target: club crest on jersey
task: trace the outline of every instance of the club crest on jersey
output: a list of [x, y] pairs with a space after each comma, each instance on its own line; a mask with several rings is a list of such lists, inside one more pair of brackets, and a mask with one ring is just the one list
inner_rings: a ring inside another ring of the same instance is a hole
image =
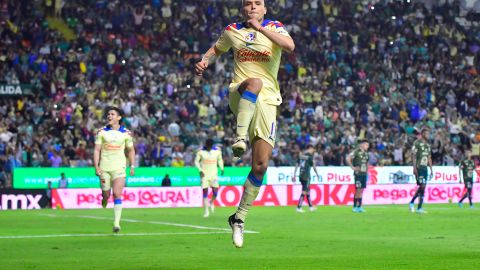
[[256, 32], [249, 32], [245, 37], [246, 42], [253, 42], [256, 38]]

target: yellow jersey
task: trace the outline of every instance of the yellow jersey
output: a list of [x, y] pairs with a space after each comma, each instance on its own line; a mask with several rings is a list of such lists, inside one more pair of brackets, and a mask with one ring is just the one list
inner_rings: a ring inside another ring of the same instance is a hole
[[[258, 78], [262, 80], [263, 84], [263, 88], [258, 98], [268, 104], [274, 105], [278, 105], [282, 103], [282, 99], [277, 78], [281, 57], [282, 49], [263, 34], [251, 28], [246, 27], [244, 23], [232, 23], [226, 27], [215, 45], [219, 51], [226, 52], [232, 47], [234, 55], [234, 75], [232, 84], [238, 84], [249, 78]], [[282, 23], [276, 21], [264, 20], [262, 26], [267, 30], [276, 32], [286, 36], [289, 36]]]
[[112, 130], [110, 126], [105, 126], [97, 131], [95, 142], [96, 145], [101, 145], [100, 160], [100, 167], [103, 171], [107, 171], [126, 170], [126, 164], [125, 147], [129, 148], [134, 146], [132, 134], [129, 130], [122, 126], [117, 130]]
[[221, 150], [214, 146], [210, 151], [206, 150], [205, 148], [197, 152], [195, 159], [195, 165], [199, 171], [203, 172], [207, 178], [210, 177], [216, 177], [218, 174], [218, 166], [223, 171], [224, 167]]

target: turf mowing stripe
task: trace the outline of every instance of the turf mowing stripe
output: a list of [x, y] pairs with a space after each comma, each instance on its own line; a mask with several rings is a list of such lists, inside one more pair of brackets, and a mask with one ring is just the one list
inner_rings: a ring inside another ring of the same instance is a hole
[[221, 234], [227, 234], [230, 232], [164, 232], [162, 233], [142, 233], [108, 234], [67, 234], [45, 235], [28, 235], [6, 236], [0, 236], [0, 239], [21, 239], [44, 238], [50, 238], [71, 237], [106, 237], [111, 236], [115, 237], [124, 236], [152, 236], [175, 235], [198, 235]]
[[[145, 223], [163, 225], [181, 227], [185, 227], [197, 229], [211, 230], [230, 231], [232, 230], [229, 228], [210, 227], [204, 226], [195, 225], [187, 224], [176, 223], [157, 221], [150, 221], [131, 219], [123, 219], [120, 221], [125, 222], [130, 222], [137, 223], [141, 222]], [[41, 214], [39, 215], [57, 218], [60, 217], [70, 217], [79, 218], [92, 219], [107, 220], [111, 220], [111, 218], [110, 217], [106, 217], [86, 215], [61, 215], [45, 214]], [[260, 233], [256, 231], [247, 230], [244, 230], [244, 233]]]

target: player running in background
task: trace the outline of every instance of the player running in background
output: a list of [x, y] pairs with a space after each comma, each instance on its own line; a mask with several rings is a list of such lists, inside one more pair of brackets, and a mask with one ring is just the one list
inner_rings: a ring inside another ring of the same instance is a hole
[[413, 171], [416, 178], [417, 185], [418, 187], [410, 203], [409, 207], [411, 212], [415, 212], [414, 205], [415, 200], [418, 196], [419, 199], [417, 211], [419, 213], [427, 213], [422, 209], [425, 192], [427, 181], [429, 176], [427, 167], [430, 167], [430, 175], [433, 175], [432, 163], [431, 152], [431, 148], [428, 142], [430, 134], [428, 129], [424, 128], [421, 132], [421, 138], [416, 140], [413, 145], [412, 150]]
[[470, 207], [471, 208], [473, 208], [472, 198], [473, 178], [473, 173], [475, 168], [475, 164], [473, 160], [472, 159], [472, 154], [471, 150], [467, 150], [465, 154], [466, 154], [466, 158], [461, 161], [459, 165], [460, 184], [462, 182], [462, 178], [465, 185], [466, 192], [465, 193], [458, 203], [459, 207], [463, 207], [463, 200], [467, 198], [468, 196]]
[[241, 12], [244, 18], [243, 23], [233, 23], [227, 26], [214, 46], [207, 51], [201, 61], [195, 65], [197, 74], [201, 75], [208, 66], [210, 61], [233, 48], [234, 62], [234, 76], [229, 88], [229, 102], [231, 110], [236, 116], [236, 140], [232, 147], [235, 157], [241, 157], [246, 150], [247, 146], [246, 142], [248, 137], [252, 148], [252, 169], [245, 182], [241, 201], [236, 213], [229, 217], [228, 222], [232, 229], [232, 237], [235, 247], [242, 247], [244, 224], [247, 213], [258, 194], [265, 173], [271, 156], [275, 141], [276, 118], [278, 106], [282, 103], [282, 99], [277, 78], [282, 51], [292, 52], [295, 46], [293, 40], [280, 22], [263, 19], [267, 11], [264, 0], [244, 0], [242, 3]]
[[113, 232], [118, 233], [120, 230], [120, 222], [122, 210], [122, 194], [126, 179], [126, 165], [125, 148], [127, 148], [130, 167], [130, 176], [134, 176], [135, 153], [133, 139], [131, 132], [124, 127], [120, 125], [123, 117], [123, 113], [121, 109], [114, 107], [108, 107], [106, 111], [107, 125], [97, 131], [95, 140], [94, 163], [96, 175], [100, 177], [101, 186], [103, 198], [102, 203], [103, 209], [107, 206], [110, 195], [110, 190], [113, 189], [114, 203], [114, 223]]
[[366, 188], [367, 182], [368, 165], [369, 157], [368, 151], [369, 147], [369, 142], [364, 139], [359, 141], [359, 147], [352, 152], [346, 159], [347, 165], [349, 165], [354, 172], [355, 189], [353, 212], [361, 213], [366, 212], [362, 206], [362, 198], [364, 189]]
[[306, 197], [308, 202], [310, 211], [314, 211], [317, 209], [311, 204], [310, 193], [310, 173], [312, 166], [318, 178], [320, 178], [316, 168], [314, 157], [313, 159], [314, 149], [313, 145], [309, 144], [306, 149], [304, 153], [300, 153], [294, 172], [293, 181], [294, 182], [296, 181], [297, 169], [300, 168], [299, 179], [302, 186], [302, 193], [299, 199], [298, 204], [296, 210], [298, 212], [303, 213], [302, 205], [305, 197]]
[[203, 191], [203, 200], [205, 212], [204, 213], [204, 217], [209, 217], [208, 188], [211, 187], [213, 194], [210, 203], [210, 209], [213, 214], [214, 210], [214, 202], [216, 198], [218, 191], [219, 186], [218, 179], [218, 167], [220, 167], [222, 177], [224, 173], [224, 165], [221, 150], [213, 146], [214, 143], [212, 139], [207, 139], [205, 145], [203, 149], [197, 152], [195, 159], [195, 164], [196, 168], [200, 171], [201, 182], [201, 186]]

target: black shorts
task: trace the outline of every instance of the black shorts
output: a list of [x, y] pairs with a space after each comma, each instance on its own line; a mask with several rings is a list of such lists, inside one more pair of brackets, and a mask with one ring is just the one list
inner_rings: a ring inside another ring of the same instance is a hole
[[357, 189], [362, 188], [362, 189], [366, 188], [367, 182], [367, 175], [355, 175], [355, 179], [354, 177], [355, 182], [355, 186]]
[[310, 188], [310, 182], [309, 178], [300, 178], [300, 182], [302, 186], [302, 191], [307, 192], [309, 192]]
[[473, 187], [473, 179], [466, 179], [464, 185], [465, 183], [465, 188], [468, 189], [472, 189]]
[[416, 179], [417, 185], [427, 184], [428, 174], [428, 169], [427, 167], [423, 167], [421, 168], [417, 168], [417, 170], [418, 176], [417, 174]]

